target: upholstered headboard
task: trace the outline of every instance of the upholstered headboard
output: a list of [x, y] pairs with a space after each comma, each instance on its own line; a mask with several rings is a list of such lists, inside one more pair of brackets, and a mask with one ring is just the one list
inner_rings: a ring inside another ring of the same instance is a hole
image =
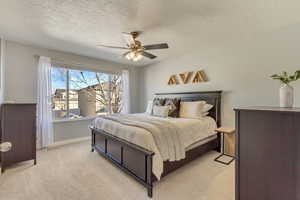
[[221, 97], [222, 91], [205, 91], [201, 92], [193, 92], [173, 93], [156, 93], [155, 96], [159, 98], [180, 98], [182, 102], [183, 101], [198, 101], [202, 100], [205, 101], [210, 104], [214, 105], [214, 106], [209, 112], [209, 116], [210, 116], [215, 119], [218, 127], [222, 126], [221, 125]]

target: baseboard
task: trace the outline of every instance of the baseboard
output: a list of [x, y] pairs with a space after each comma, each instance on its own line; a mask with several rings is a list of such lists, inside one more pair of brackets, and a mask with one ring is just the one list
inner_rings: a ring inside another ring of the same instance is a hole
[[71, 144], [72, 144], [84, 141], [91, 140], [91, 137], [89, 136], [85, 137], [83, 137], [71, 139], [60, 141], [53, 143], [55, 144], [50, 145], [47, 147], [48, 149], [55, 148], [66, 145]]

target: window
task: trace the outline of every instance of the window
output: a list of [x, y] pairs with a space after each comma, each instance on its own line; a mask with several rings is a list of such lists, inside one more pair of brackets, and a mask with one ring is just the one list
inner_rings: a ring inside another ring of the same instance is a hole
[[115, 113], [119, 113], [122, 108], [121, 99], [122, 101], [122, 77], [118, 74], [111, 74], [96, 72], [66, 69], [53, 67], [51, 72], [52, 84], [52, 100], [53, 118], [57, 120], [60, 119], [70, 119], [88, 117], [92, 117], [100, 115]]

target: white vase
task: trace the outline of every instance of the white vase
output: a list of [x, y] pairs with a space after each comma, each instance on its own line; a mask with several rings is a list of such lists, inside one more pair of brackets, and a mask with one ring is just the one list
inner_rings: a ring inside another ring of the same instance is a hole
[[282, 84], [282, 86], [280, 88], [280, 96], [279, 94], [280, 98], [280, 107], [293, 107], [294, 101], [294, 91], [293, 87], [287, 84]]

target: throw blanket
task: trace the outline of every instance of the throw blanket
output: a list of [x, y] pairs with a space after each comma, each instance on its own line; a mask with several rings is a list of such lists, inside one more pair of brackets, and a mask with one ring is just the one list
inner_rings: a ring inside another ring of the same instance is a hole
[[163, 119], [146, 117], [140, 117], [132, 115], [125, 115], [120, 114], [116, 115], [111, 115], [103, 116], [104, 119], [108, 119], [128, 126], [133, 126], [144, 129], [151, 133], [153, 137], [157, 147], [163, 159], [164, 160], [175, 161], [180, 160], [185, 158], [185, 148], [181, 141], [181, 140], [178, 128], [173, 124]]

